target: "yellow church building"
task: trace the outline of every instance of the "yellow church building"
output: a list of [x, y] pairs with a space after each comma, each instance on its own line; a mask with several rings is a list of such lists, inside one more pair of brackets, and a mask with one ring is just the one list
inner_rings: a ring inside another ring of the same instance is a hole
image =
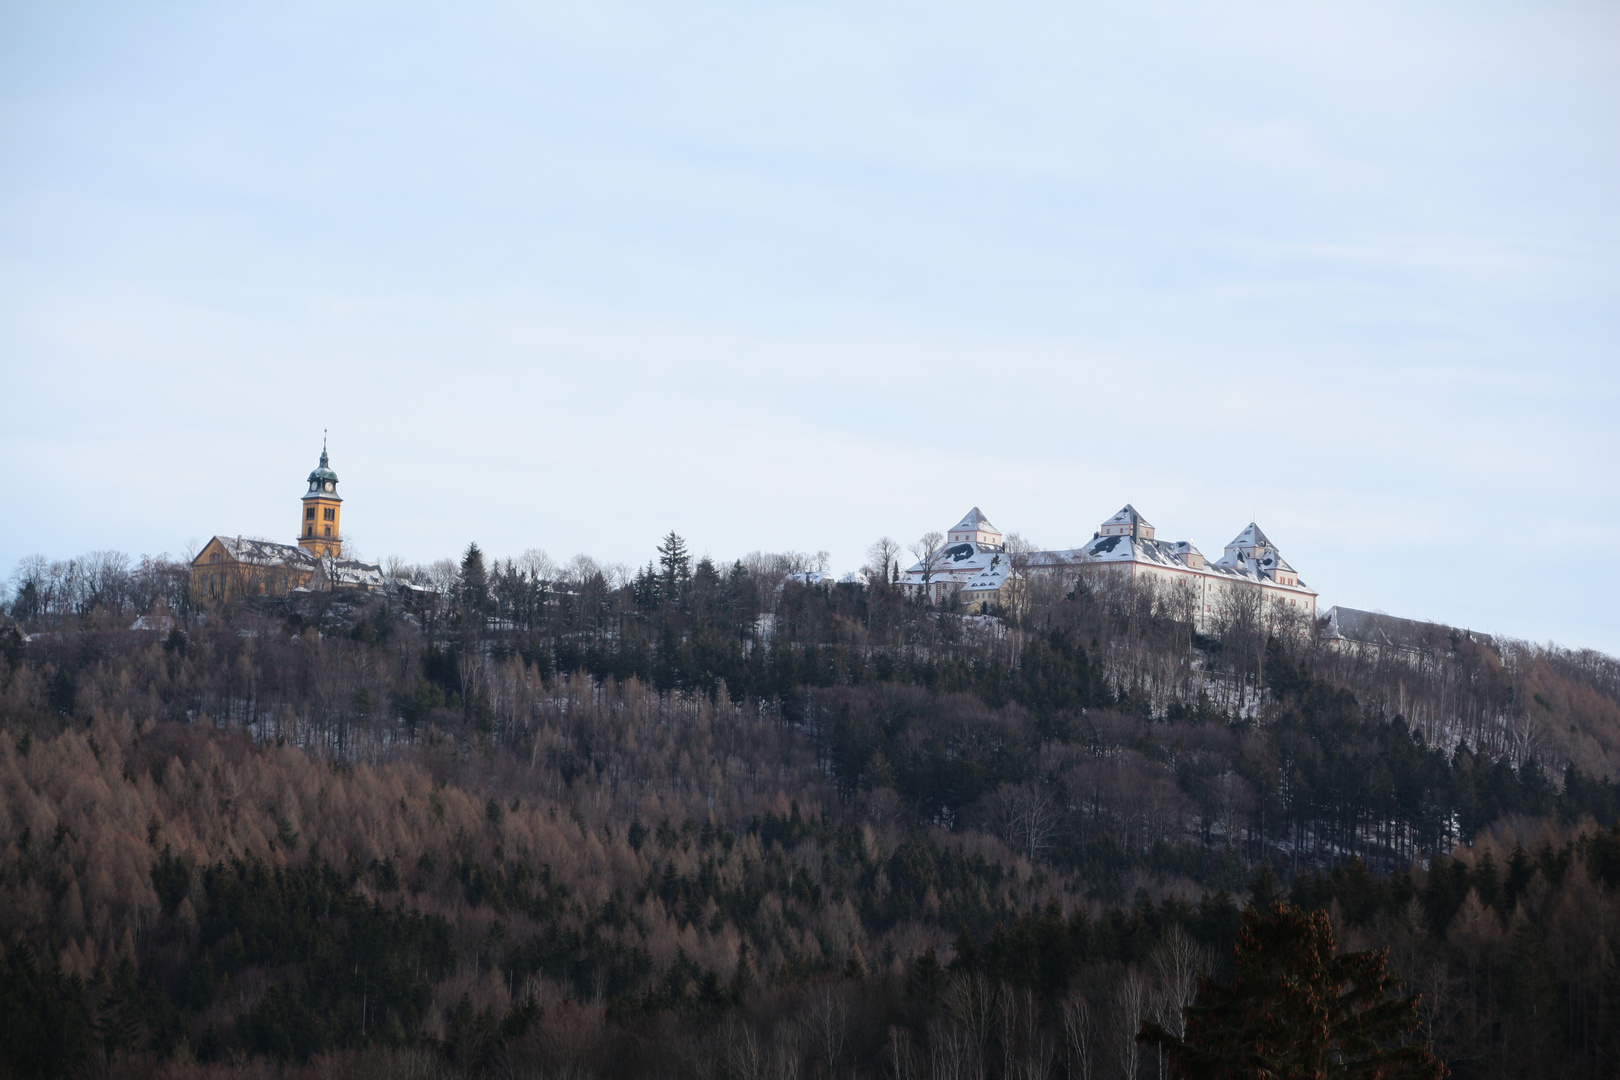
[[259, 539], [215, 535], [191, 562], [190, 592], [194, 604], [218, 603], [244, 596], [286, 596], [293, 592], [341, 589], [378, 589], [384, 584], [380, 566], [342, 557], [341, 498], [337, 493], [338, 477], [331, 468], [327, 448], [323, 445], [318, 467], [308, 475], [308, 489], [301, 499], [301, 514], [296, 546]]

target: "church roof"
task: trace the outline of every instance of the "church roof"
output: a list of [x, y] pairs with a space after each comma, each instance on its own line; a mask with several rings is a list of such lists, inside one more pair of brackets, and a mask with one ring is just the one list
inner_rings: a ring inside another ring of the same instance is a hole
[[317, 469], [311, 472], [308, 478], [310, 482], [321, 481], [329, 481], [336, 482], [338, 478], [335, 472], [330, 469], [328, 454], [324, 443]]
[[[362, 585], [374, 588], [383, 585], [383, 574], [379, 565], [348, 558], [323, 559], [313, 552], [300, 547], [255, 538], [215, 536], [211, 542], [218, 542], [228, 557], [239, 564], [267, 568], [290, 566], [301, 570], [320, 571], [337, 585]], [[210, 545], [206, 545], [193, 564], [201, 560]]]
[[962, 520], [952, 527], [951, 531], [973, 531], [980, 530], [999, 534], [999, 530], [994, 527], [982, 513], [979, 508], [975, 506], [966, 514]]
[[312, 569], [319, 560], [314, 554], [300, 547], [259, 539], [241, 537], [215, 536], [212, 542], [217, 542], [229, 558], [241, 564], [265, 567], [272, 567], [292, 565]]

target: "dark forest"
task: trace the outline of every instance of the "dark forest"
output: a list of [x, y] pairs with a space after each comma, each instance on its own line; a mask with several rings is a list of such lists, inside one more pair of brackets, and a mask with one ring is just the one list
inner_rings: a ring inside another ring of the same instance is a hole
[[639, 571], [527, 558], [489, 562], [476, 547], [433, 567], [392, 566], [383, 592], [316, 592], [193, 607], [185, 564], [106, 553], [18, 568], [0, 635], [0, 1076], [324, 1076], [1160, 1078], [1181, 1067], [1174, 1041], [1220, 985], [1248, 986], [1239, 955], [1264, 951], [1268, 911], [1298, 913], [1291, 931], [1357, 956], [1386, 949], [1389, 995], [1416, 996], [1413, 1029], [1456, 1077], [1614, 1077], [1620, 1065], [1620, 662], [1602, 655], [1435, 629], [1421, 646], [1327, 642], [1310, 621], [1240, 604], [1210, 633], [1194, 629], [1174, 596], [1146, 587], [1029, 576], [1014, 607], [988, 617], [921, 603], [895, 586], [885, 551], [864, 584], [801, 585], [802, 557], [756, 554], [727, 566], [692, 558], [673, 533]]

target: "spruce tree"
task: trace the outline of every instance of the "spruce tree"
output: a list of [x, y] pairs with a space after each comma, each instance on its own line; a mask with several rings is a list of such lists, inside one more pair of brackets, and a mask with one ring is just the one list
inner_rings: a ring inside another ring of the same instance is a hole
[[691, 559], [683, 539], [672, 530], [657, 548], [664, 586], [664, 593], [667, 600], [673, 601], [679, 596], [681, 588], [691, 576]]
[[481, 550], [474, 541], [466, 548], [461, 565], [460, 580], [460, 599], [464, 609], [471, 613], [481, 613], [486, 610], [489, 593], [488, 575]]
[[1186, 1035], [1179, 1038], [1157, 1023], [1144, 1022], [1137, 1041], [1163, 1048], [1174, 1077], [1196, 1080], [1263, 1078], [1316, 1080], [1442, 1080], [1449, 1071], [1412, 1032], [1418, 1026], [1417, 997], [1392, 998], [1400, 983], [1386, 968], [1387, 949], [1338, 954], [1327, 914], [1274, 903], [1266, 913], [1248, 909], [1234, 952], [1236, 974], [1231, 983], [1220, 983], [1201, 975], [1196, 1000], [1184, 1009]]

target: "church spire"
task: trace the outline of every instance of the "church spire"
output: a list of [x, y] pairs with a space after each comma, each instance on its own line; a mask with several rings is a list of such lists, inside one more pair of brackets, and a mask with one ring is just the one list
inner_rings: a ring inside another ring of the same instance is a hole
[[342, 539], [339, 529], [342, 499], [336, 492], [338, 475], [331, 469], [326, 439], [323, 432], [323, 445], [318, 467], [308, 475], [308, 492], [303, 496], [299, 540], [299, 546], [322, 556], [340, 554]]

